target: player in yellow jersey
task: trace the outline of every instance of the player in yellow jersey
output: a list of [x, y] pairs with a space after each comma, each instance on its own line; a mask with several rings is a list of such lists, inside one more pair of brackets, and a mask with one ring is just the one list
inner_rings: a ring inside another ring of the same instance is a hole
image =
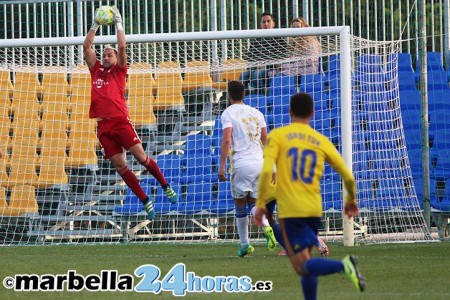
[[322, 202], [319, 183], [322, 176], [325, 161], [329, 163], [342, 177], [348, 195], [345, 200], [344, 211], [349, 218], [356, 216], [359, 212], [358, 206], [356, 202], [356, 193], [354, 177], [346, 166], [344, 161], [332, 143], [324, 136], [310, 127], [309, 122], [314, 113], [314, 103], [312, 97], [305, 93], [299, 93], [292, 96], [290, 100], [290, 113], [292, 124], [272, 130], [267, 139], [264, 151], [264, 161], [259, 181], [258, 189], [257, 208], [254, 218], [256, 223], [260, 226], [262, 218], [267, 212], [265, 200], [269, 191], [273, 167], [275, 163], [277, 170], [277, 185], [276, 194], [280, 225], [289, 258], [296, 272], [300, 275], [304, 297], [308, 300], [317, 298], [318, 276], [340, 273], [344, 273], [353, 283], [359, 291], [363, 291], [366, 284], [365, 279], [358, 270], [356, 256], [347, 256], [342, 261], [320, 258], [311, 258], [311, 250], [317, 243], [317, 233], [321, 222], [322, 210]]

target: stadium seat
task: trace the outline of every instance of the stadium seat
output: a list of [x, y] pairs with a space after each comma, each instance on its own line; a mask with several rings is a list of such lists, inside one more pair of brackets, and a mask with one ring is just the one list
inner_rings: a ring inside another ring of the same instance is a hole
[[234, 212], [235, 207], [234, 206], [234, 200], [231, 193], [231, 181], [226, 181], [224, 182], [219, 182], [217, 186], [217, 201], [210, 201], [211, 205], [209, 208], [205, 208], [213, 214], [225, 214]]
[[272, 111], [273, 115], [285, 114], [289, 114], [290, 96], [291, 95], [280, 95], [276, 96], [268, 96], [269, 101], [272, 103]]
[[189, 156], [193, 157], [198, 156], [206, 156], [211, 155], [212, 148], [211, 141], [212, 140], [210, 135], [200, 134], [190, 134], [192, 135], [188, 135], [186, 141], [184, 149], [184, 157], [188, 157]]
[[446, 110], [450, 109], [450, 101], [447, 100], [450, 99], [450, 89], [447, 90], [433, 90], [429, 91], [428, 96], [429, 112], [438, 111]]
[[428, 71], [427, 76], [428, 80], [428, 89], [431, 90], [449, 90], [449, 83], [448, 76], [447, 72], [443, 71]]
[[70, 149], [68, 157], [65, 164], [69, 167], [80, 167], [89, 166], [89, 168], [93, 169], [97, 168], [98, 158], [95, 151], [98, 143], [95, 133], [95, 129], [96, 123], [92, 120], [78, 120], [72, 121], [71, 119], [71, 126], [70, 136], [68, 142]]
[[[0, 149], [3, 154], [7, 154], [7, 149], [10, 143], [10, 138], [11, 122], [10, 118], [8, 114], [8, 108], [4, 107], [0, 107]], [[8, 155], [3, 155], [3, 157], [8, 157]]]
[[155, 82], [152, 74], [153, 70], [150, 68], [138, 68], [134, 63], [134, 67], [130, 67], [128, 74], [127, 87], [128, 91], [127, 102], [130, 118], [135, 126], [139, 127], [144, 125], [151, 126], [156, 130], [156, 117], [153, 111], [153, 104], [155, 100], [154, 92]]
[[284, 75], [280, 73], [273, 77], [270, 84], [268, 96], [280, 96], [289, 97], [297, 92], [297, 87], [296, 80], [294, 76], [290, 76]]
[[196, 90], [200, 88], [207, 88], [212, 89], [212, 79], [210, 73], [210, 63], [207, 61], [189, 61], [186, 65], [184, 71], [183, 91], [192, 91]]
[[444, 190], [442, 194], [433, 195], [430, 200], [431, 200], [431, 208], [439, 212], [450, 212], [450, 179], [445, 180], [445, 185]]
[[325, 86], [326, 78], [323, 74], [319, 73], [320, 74], [310, 74], [302, 75], [300, 80], [299, 91], [300, 92], [310, 93], [314, 93], [322, 91], [325, 91]]
[[26, 138], [15, 138], [13, 144], [11, 159], [11, 166], [8, 181], [3, 183], [3, 186], [7, 186], [10, 187], [16, 185], [24, 184], [28, 184], [32, 185], [36, 183], [38, 178], [36, 171], [36, 162], [38, 158], [36, 151], [37, 140]]
[[158, 69], [156, 72], [155, 85], [156, 83], [157, 93], [155, 98], [154, 107], [155, 110], [165, 110], [170, 108], [179, 110], [180, 111], [185, 109], [185, 101], [182, 93], [183, 81], [181, 74], [181, 65], [177, 62], [162, 62], [158, 64]]
[[264, 95], [258, 94], [249, 94], [251, 95], [246, 95], [244, 99], [244, 103], [252, 107], [256, 108], [263, 113], [264, 116], [268, 115], [272, 108], [273, 103], [271, 102], [273, 98], [272, 97], [268, 97]]
[[203, 210], [209, 210], [212, 205], [211, 201], [212, 202], [217, 201], [213, 197], [213, 191], [211, 183], [193, 183], [188, 186], [186, 196], [186, 205], [185, 203], [187, 213], [198, 213]]
[[0, 104], [2, 108], [6, 108], [8, 114], [12, 113], [12, 106], [11, 97], [13, 92], [11, 89], [11, 93], [8, 89], [1, 89], [1, 86], [0, 88]]
[[182, 162], [182, 171], [180, 175], [180, 182], [184, 184], [190, 184], [194, 182], [215, 182], [218, 180], [216, 172], [213, 171], [213, 166], [214, 166], [212, 157], [210, 156], [190, 157], [183, 157]]
[[22, 91], [26, 91], [32, 93], [36, 93], [36, 97], [42, 93], [42, 88], [38, 75], [38, 69], [33, 67], [30, 68], [16, 69], [16, 72], [14, 74], [14, 87], [16, 90], [16, 85], [20, 86]]
[[70, 117], [71, 121], [76, 120], [89, 119], [90, 100], [91, 94], [91, 80], [89, 74], [81, 73], [72, 73], [71, 84], [70, 110]]
[[5, 187], [1, 186], [0, 187], [0, 215], [5, 215], [3, 214], [7, 213], [8, 207], [9, 206], [7, 200], [6, 195], [6, 191]]
[[166, 214], [172, 211], [177, 212], [181, 212], [185, 211], [185, 207], [183, 204], [185, 201], [183, 197], [182, 189], [180, 185], [176, 183], [171, 182], [170, 184], [172, 188], [179, 197], [177, 204], [171, 204], [168, 199], [167, 196], [162, 188], [158, 187], [154, 196], [154, 208], [155, 214], [162, 215]]
[[220, 75], [220, 81], [218, 82], [213, 82], [212, 84], [212, 88], [220, 90], [226, 90], [227, 88], [228, 81], [239, 80], [240, 75], [246, 70], [246, 63], [244, 60], [238, 59], [229, 59], [224, 61], [221, 67], [222, 68], [222, 72]]
[[[114, 213], [120, 216], [129, 216], [138, 214], [145, 211], [144, 207], [142, 203], [136, 195], [132, 192], [130, 188], [128, 188], [124, 200], [123, 205], [116, 205], [114, 208]], [[154, 196], [153, 195], [153, 189], [152, 185], [148, 185], [144, 183], [141, 183], [141, 186], [146, 194], [150, 197]]]
[[417, 90], [404, 90], [399, 92], [400, 98], [400, 106], [402, 110], [407, 109], [415, 109], [420, 111], [421, 103], [421, 96], [419, 91]]
[[26, 213], [38, 213], [39, 207], [36, 198], [35, 190], [34, 186], [30, 185], [16, 185], [11, 189], [11, 193], [10, 200], [7, 212], [7, 216], [20, 216]]
[[13, 98], [14, 117], [20, 116], [24, 118], [27, 118], [35, 120], [39, 120], [39, 111], [41, 108], [36, 93], [36, 86], [30, 85], [32, 86], [27, 86], [22, 83], [16, 83], [14, 87]]
[[328, 66], [326, 71], [325, 72], [325, 73], [328, 78], [332, 78], [339, 77], [340, 69], [340, 55], [330, 55], [328, 58], [328, 63], [327, 61]]
[[[173, 154], [166, 154], [162, 155], [159, 155], [156, 157], [156, 161], [161, 171], [168, 182], [172, 182], [177, 183], [180, 181], [181, 165], [181, 156]], [[154, 186], [161, 186], [154, 176], [150, 176], [143, 180], [148, 184]]]
[[268, 127], [271, 129], [277, 128], [283, 126], [291, 124], [291, 119], [289, 114], [278, 114], [271, 116], [271, 117], [268, 122]]
[[327, 211], [331, 209], [342, 211], [342, 194], [341, 181], [333, 179], [321, 180], [321, 189], [323, 208], [324, 211]]
[[[442, 54], [439, 52], [427, 52], [427, 71], [445, 71], [443, 65], [442, 58]], [[416, 63], [416, 71], [417, 77], [420, 77], [420, 73], [421, 63], [419, 56]]]
[[398, 72], [398, 78], [399, 86], [399, 90], [417, 90], [417, 84], [413, 72], [401, 71], [403, 72]]
[[413, 72], [414, 74], [414, 70], [412, 62], [412, 57], [410, 53], [396, 53], [394, 54], [389, 54], [387, 58], [386, 72], [387, 71], [393, 70], [397, 69], [399, 73], [402, 72], [407, 72], [405, 73]]
[[13, 90], [14, 88], [12, 82], [11, 84], [11, 79], [10, 70], [4, 67], [0, 67], [0, 91], [3, 91], [8, 93], [11, 98], [12, 96]]
[[47, 187], [66, 185], [68, 184], [68, 177], [65, 170], [65, 161], [66, 159], [65, 154], [62, 156], [42, 156], [40, 160], [40, 170], [38, 179], [36, 184], [34, 185], [38, 188], [49, 188]]

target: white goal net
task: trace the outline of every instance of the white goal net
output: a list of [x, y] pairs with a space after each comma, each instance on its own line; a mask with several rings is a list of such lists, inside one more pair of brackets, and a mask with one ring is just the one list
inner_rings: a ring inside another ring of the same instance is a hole
[[[333, 142], [352, 168], [357, 184], [357, 200], [362, 212], [354, 221], [350, 232], [356, 243], [366, 243], [431, 240], [430, 234], [424, 222], [421, 203], [416, 194], [403, 132], [397, 76], [397, 44], [364, 40], [348, 35], [348, 47], [342, 47], [341, 38], [336, 28], [310, 28], [302, 29], [262, 30], [188, 34], [138, 35], [129, 36], [127, 51], [129, 68], [125, 93], [130, 116], [149, 156], [155, 159], [168, 181], [180, 196], [178, 204], [170, 204], [158, 182], [128, 152], [127, 159], [129, 167], [137, 176], [142, 187], [155, 201], [155, 219], [150, 223], [138, 199], [125, 184], [108, 161], [103, 158], [96, 135], [96, 122], [89, 119], [90, 91], [91, 85], [89, 71], [84, 64], [79, 39], [49, 39], [25, 46], [16, 41], [0, 44], [0, 94], [1, 98], [0, 133], [0, 244], [105, 243], [154, 242], [238, 242], [230, 182], [219, 182], [217, 176], [221, 137], [220, 114], [227, 105], [226, 81], [239, 79], [245, 82], [247, 89], [246, 103], [261, 110], [265, 116], [269, 130], [289, 123], [288, 107], [290, 95], [297, 92], [309, 92], [315, 100], [315, 115], [310, 125], [328, 137]], [[320, 234], [325, 240], [342, 241], [344, 233], [342, 216], [343, 194], [340, 177], [327, 165], [321, 182], [324, 216]], [[250, 240], [263, 242], [263, 232], [252, 224], [250, 230]], [[114, 36], [96, 38], [101, 44], [95, 46], [99, 58], [105, 44], [115, 40]], [[254, 35], [259, 35], [256, 48], [250, 53], [248, 49]]]

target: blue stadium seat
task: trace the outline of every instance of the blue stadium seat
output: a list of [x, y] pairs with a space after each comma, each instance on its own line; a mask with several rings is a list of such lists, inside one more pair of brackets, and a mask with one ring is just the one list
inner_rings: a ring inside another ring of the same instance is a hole
[[438, 193], [437, 194], [430, 197], [432, 210], [433, 209], [442, 212], [450, 212], [450, 179], [446, 179], [444, 190], [442, 194]]
[[301, 76], [301, 78], [299, 88], [299, 92], [311, 93], [316, 92], [325, 91], [325, 86], [326, 78], [323, 74], [319, 73], [320, 74], [308, 74]]
[[285, 95], [283, 96], [279, 95], [277, 96], [268, 96], [271, 100], [273, 104], [272, 109], [272, 111], [273, 115], [284, 114], [289, 114], [290, 96], [291, 95]]
[[194, 182], [215, 182], [218, 180], [212, 155], [208, 156], [188, 157], [182, 157], [182, 171], [180, 175], [180, 182], [184, 184], [190, 184]]
[[450, 178], [450, 157], [449, 153], [450, 147], [450, 141], [448, 140], [440, 143], [441, 138], [437, 137], [432, 150], [430, 154], [430, 160], [434, 166], [434, 171], [431, 177], [439, 181], [444, 181]]
[[421, 96], [420, 91], [416, 90], [404, 90], [399, 92], [400, 98], [400, 106], [402, 110], [405, 109], [415, 109], [420, 111], [421, 105]]
[[323, 209], [325, 211], [332, 209], [342, 211], [342, 206], [343, 200], [342, 196], [341, 181], [337, 178], [333, 178], [335, 179], [330, 179], [322, 180], [320, 186], [321, 184], [321, 189]]
[[183, 211], [184, 207], [183, 206], [184, 200], [181, 186], [177, 183], [170, 182], [171, 186], [173, 190], [177, 193], [178, 197], [178, 204], [171, 204], [168, 199], [163, 189], [159, 187], [157, 188], [154, 197], [154, 209], [155, 213], [160, 215], [167, 214], [173, 211]]
[[450, 101], [447, 100], [450, 99], [450, 89], [446, 90], [435, 90], [429, 91], [428, 96], [429, 110], [432, 111], [440, 111], [446, 109], [450, 109]]
[[273, 77], [269, 88], [269, 96], [290, 96], [296, 93], [297, 89], [296, 80], [294, 76], [290, 76], [284, 75], [280, 73]]
[[[427, 52], [427, 70], [430, 71], [444, 71], [444, 69], [442, 61], [442, 54], [439, 52]], [[418, 58], [416, 64], [416, 75], [417, 73], [420, 77], [420, 69], [421, 65], [420, 58]]]
[[388, 57], [387, 61], [388, 61], [386, 69], [387, 71], [394, 70], [397, 65], [398, 72], [408, 72], [406, 73], [413, 72], [414, 74], [414, 70], [412, 62], [412, 57], [410, 53], [397, 53], [395, 54], [389, 54]]
[[246, 95], [244, 99], [244, 103], [261, 111], [265, 116], [271, 111], [272, 107], [271, 97], [267, 97], [264, 95], [256, 94], [252, 94], [250, 95]]
[[449, 83], [448, 76], [447, 72], [443, 71], [438, 71], [432, 70], [434, 71], [428, 71], [427, 76], [428, 89], [431, 90], [449, 90]]
[[340, 55], [330, 55], [328, 58], [328, 65], [327, 69], [325, 73], [327, 76], [328, 77], [339, 77], [340, 69]]
[[[139, 198], [132, 192], [130, 188], [128, 188], [125, 197], [123, 205], [114, 207], [114, 213], [119, 215], [128, 216], [135, 215], [145, 210], [143, 205]], [[141, 183], [141, 186], [145, 192], [149, 197], [152, 197], [153, 191], [153, 186], [149, 184]]]
[[186, 196], [185, 211], [187, 213], [198, 213], [203, 210], [210, 207], [210, 201], [214, 201], [213, 194], [212, 183], [201, 183], [195, 183], [188, 185]]
[[232, 213], [234, 210], [234, 200], [231, 194], [231, 184], [230, 180], [225, 182], [219, 182], [217, 186], [217, 199], [210, 202], [210, 206], [205, 208], [213, 214], [221, 214]]
[[[419, 202], [422, 202], [423, 194], [423, 179], [421, 178], [413, 178], [413, 182], [414, 186]], [[436, 184], [436, 180], [432, 179], [430, 179], [430, 195], [436, 195], [437, 193]]]
[[415, 79], [415, 75], [413, 71], [399, 71], [398, 74], [399, 90], [417, 90], [417, 83]]
[[329, 95], [324, 91], [326, 90], [323, 90], [319, 91], [312, 92], [308, 93], [310, 94], [314, 101], [314, 109], [315, 111], [322, 110], [326, 110], [330, 108], [329, 97]]
[[212, 147], [211, 143], [213, 138], [209, 135], [201, 134], [192, 134], [187, 136], [186, 142], [184, 150], [184, 155], [185, 157], [190, 156], [197, 156], [199, 155], [206, 156], [211, 154]]
[[276, 114], [278, 115], [273, 115], [269, 120], [268, 127], [272, 129], [275, 128], [291, 124], [291, 119], [289, 114]]

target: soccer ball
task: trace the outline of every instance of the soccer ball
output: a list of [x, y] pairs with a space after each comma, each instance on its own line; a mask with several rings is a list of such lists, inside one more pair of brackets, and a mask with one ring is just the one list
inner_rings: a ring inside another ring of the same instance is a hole
[[104, 25], [112, 25], [114, 22], [113, 18], [114, 14], [114, 13], [111, 7], [109, 6], [100, 6], [96, 11], [95, 15], [95, 19], [99, 24]]

